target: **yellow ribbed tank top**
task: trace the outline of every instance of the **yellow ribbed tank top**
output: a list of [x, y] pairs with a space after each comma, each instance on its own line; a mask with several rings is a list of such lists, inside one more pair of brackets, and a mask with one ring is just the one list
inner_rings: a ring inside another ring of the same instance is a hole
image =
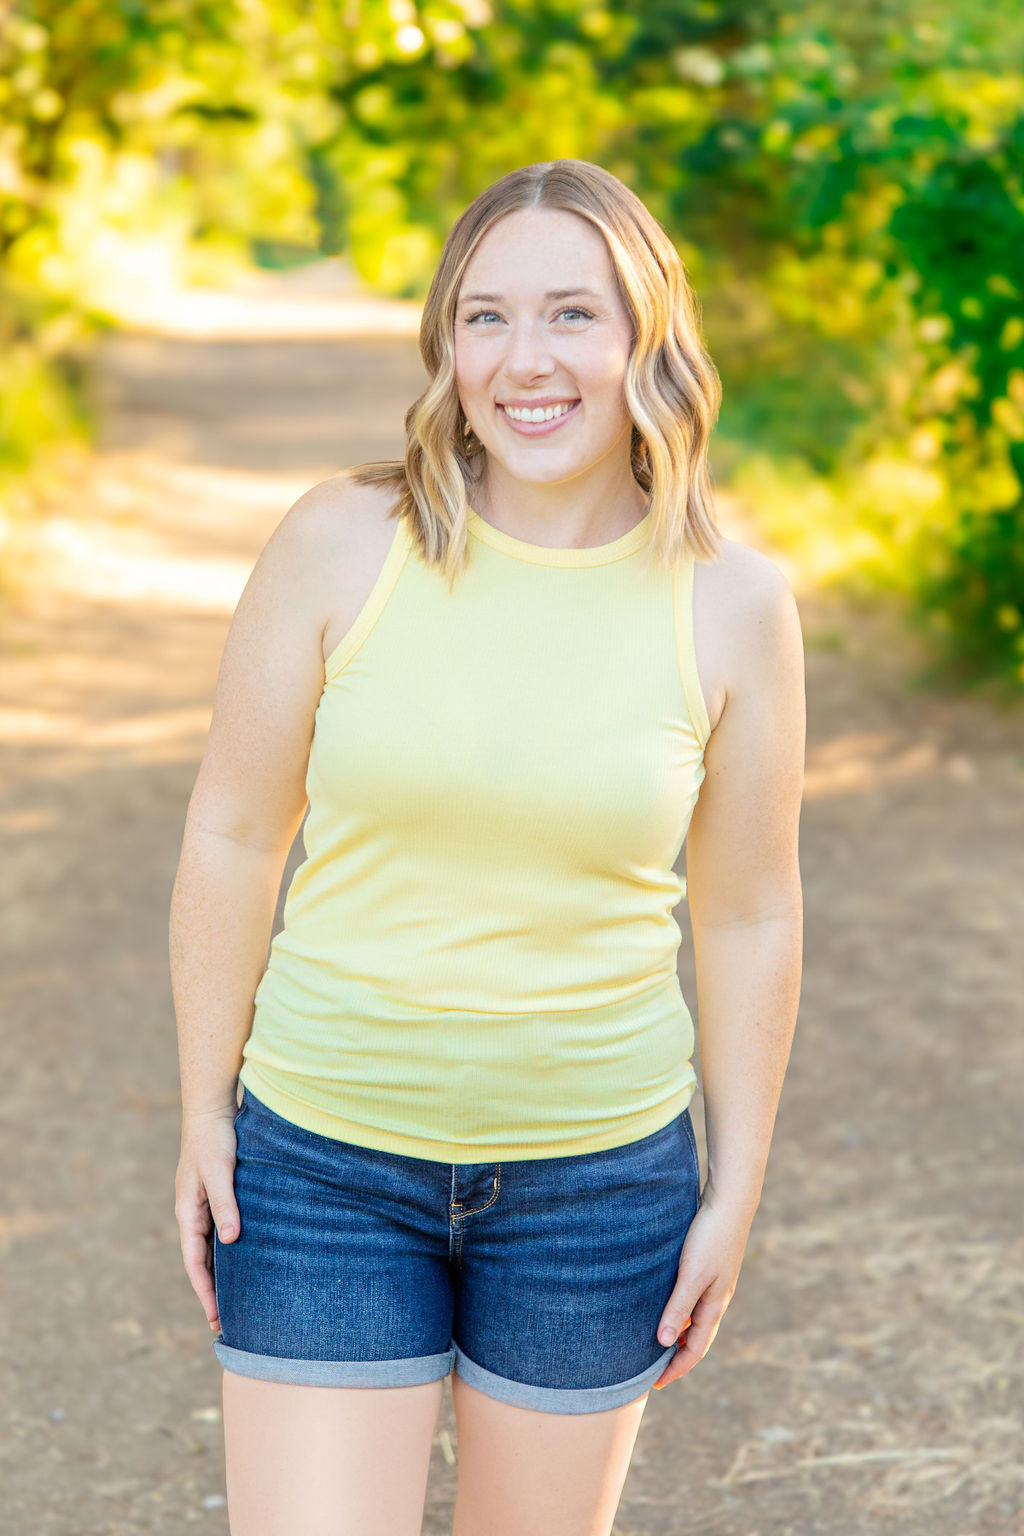
[[695, 666], [692, 622], [693, 554], [674, 572], [640, 565], [652, 514], [621, 538], [597, 547], [566, 549], [535, 546], [496, 529], [470, 509], [468, 564], [453, 586], [425, 563], [403, 518], [373, 589], [351, 628], [327, 659], [308, 763], [304, 861], [295, 871], [260, 985], [239, 1079], [276, 1113], [310, 1131], [386, 1151], [454, 1163], [569, 1155], [623, 1145], [662, 1128], [688, 1105], [694, 1090], [694, 1028], [675, 970], [681, 933], [672, 913], [686, 886], [674, 870], [702, 781], [709, 721]]

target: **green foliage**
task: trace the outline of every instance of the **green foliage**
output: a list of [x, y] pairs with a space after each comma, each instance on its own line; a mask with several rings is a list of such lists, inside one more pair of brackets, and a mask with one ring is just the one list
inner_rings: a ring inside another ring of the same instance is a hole
[[[710, 267], [708, 327], [725, 381], [722, 430], [754, 451], [750, 464], [738, 457], [737, 477], [778, 534], [830, 579], [897, 587], [912, 595], [939, 651], [961, 659], [963, 672], [1024, 678], [1018, 634], [1008, 618], [1022, 604], [1019, 510], [1024, 496], [1024, 95], [1024, 17], [992, 3], [956, 4], [937, 12], [904, 0], [839, 11], [808, 2], [758, 14], [761, 37], [737, 50], [732, 39], [715, 46], [717, 110], [704, 132], [679, 143], [684, 167], [671, 193], [672, 226], [694, 230]], [[740, 285], [754, 291], [773, 313], [769, 324], [735, 323], [727, 302]]]
[[0, 508], [9, 512], [27, 499], [28, 484], [43, 485], [45, 477], [39, 471], [41, 457], [65, 446], [84, 443], [94, 424], [88, 384], [86, 350], [90, 327], [66, 307], [0, 280]]
[[997, 0], [887, 0], [838, 8], [829, 0], [588, 0], [49, 0], [0, 1], [0, 273], [10, 305], [0, 396], [10, 466], [78, 421], [71, 345], [56, 323], [64, 315], [77, 335], [137, 295], [243, 260], [283, 266], [320, 251], [345, 253], [366, 281], [386, 294], [422, 298], [450, 225], [477, 191], [519, 164], [569, 155], [599, 161], [634, 187], [673, 237], [702, 299], [707, 337], [725, 382], [718, 455], [767, 528], [824, 580], [898, 589], [912, 597], [938, 649], [962, 658], [964, 674], [1024, 678], [1017, 613], [1023, 610], [1020, 513], [1024, 484], [1024, 13]]
[[930, 620], [932, 636], [940, 636], [940, 656], [950, 676], [970, 682], [994, 678], [1018, 690], [1024, 679], [1024, 500], [1014, 507], [985, 513], [963, 509], [942, 549], [940, 572], [925, 577], [920, 588]]

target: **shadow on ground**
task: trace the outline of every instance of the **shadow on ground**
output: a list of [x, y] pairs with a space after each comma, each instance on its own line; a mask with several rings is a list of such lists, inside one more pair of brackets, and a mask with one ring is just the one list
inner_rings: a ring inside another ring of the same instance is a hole
[[[187, 802], [205, 737], [219, 654], [236, 597], [263, 542], [298, 493], [343, 465], [400, 453], [402, 418], [424, 379], [410, 335], [215, 340], [123, 335], [109, 339], [103, 375], [109, 429], [86, 482], [41, 532], [45, 559], [3, 617], [0, 716], [4, 734], [1, 1137], [9, 1177], [0, 1207], [4, 1273], [4, 1536], [127, 1536], [225, 1530], [218, 1367], [206, 1323], [182, 1270], [172, 1200], [179, 1130], [176, 1050], [166, 955], [167, 909]], [[1022, 1527], [1020, 1233], [1024, 744], [1020, 717], [910, 689], [898, 633], [800, 587], [808, 666], [808, 772], [801, 841], [807, 923], [803, 1003], [764, 1193], [736, 1295], [710, 1353], [691, 1375], [650, 1398], [616, 1526], [619, 1536], [857, 1536], [861, 1533], [1010, 1536]], [[429, 1484], [426, 1536], [450, 1531], [458, 1440], [447, 1387]], [[725, 531], [757, 541], [750, 524], [725, 499]], [[685, 907], [681, 984], [695, 1000]]]

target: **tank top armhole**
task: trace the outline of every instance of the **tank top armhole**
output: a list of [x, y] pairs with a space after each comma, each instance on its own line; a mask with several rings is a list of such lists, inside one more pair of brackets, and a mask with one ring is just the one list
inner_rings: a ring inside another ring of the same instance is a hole
[[695, 554], [689, 551], [675, 572], [673, 582], [674, 604], [674, 624], [678, 665], [684, 694], [692, 723], [703, 752], [711, 733], [710, 721], [697, 670], [694, 631], [693, 605]]
[[397, 581], [411, 548], [411, 544], [405, 518], [400, 516], [393, 539], [380, 571], [361, 609], [347, 632], [330, 653], [325, 662], [325, 682], [329, 682], [338, 675], [351, 660], [369, 635], [384, 609]]

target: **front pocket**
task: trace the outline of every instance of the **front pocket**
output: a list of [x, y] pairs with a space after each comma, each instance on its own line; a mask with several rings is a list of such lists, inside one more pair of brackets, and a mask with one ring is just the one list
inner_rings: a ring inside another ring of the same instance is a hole
[[688, 1108], [682, 1112], [681, 1119], [684, 1131], [691, 1152], [693, 1177], [699, 1201], [701, 1175], [699, 1151], [690, 1113]]
[[212, 1248], [212, 1272], [215, 1294], [215, 1300], [217, 1305], [218, 1319], [220, 1315], [220, 1304], [218, 1292], [217, 1259], [217, 1250], [219, 1239], [216, 1233], [216, 1226], [214, 1226]]

